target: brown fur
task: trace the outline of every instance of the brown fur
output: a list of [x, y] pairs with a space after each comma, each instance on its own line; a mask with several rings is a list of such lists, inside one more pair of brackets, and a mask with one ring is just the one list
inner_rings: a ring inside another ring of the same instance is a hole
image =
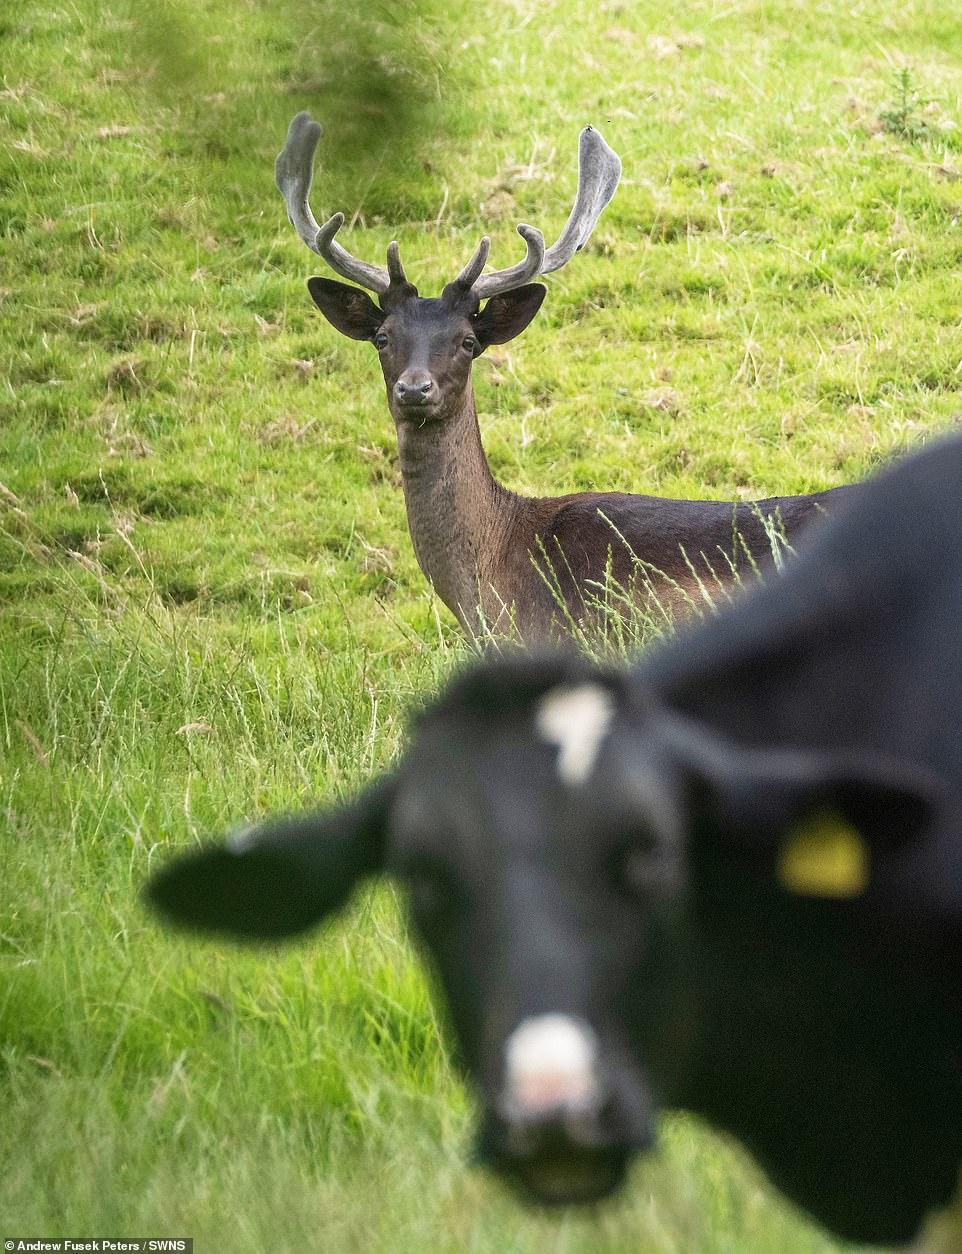
[[540, 306], [545, 289], [535, 283], [493, 298], [481, 310], [449, 297], [426, 299], [413, 295], [381, 310], [363, 293], [332, 280], [312, 279], [308, 285], [318, 306], [337, 329], [354, 338], [372, 340], [378, 348], [389, 405], [397, 427], [400, 461], [410, 532], [420, 567], [469, 636], [519, 634], [524, 640], [546, 639], [594, 618], [606, 583], [668, 621], [683, 617], [741, 577], [772, 563], [772, 542], [761, 519], [768, 519], [789, 542], [845, 489], [745, 503], [677, 500], [613, 492], [581, 492], [558, 497], [525, 498], [494, 480], [482, 446], [471, 379], [472, 360], [490, 344], [508, 341], [523, 330]]

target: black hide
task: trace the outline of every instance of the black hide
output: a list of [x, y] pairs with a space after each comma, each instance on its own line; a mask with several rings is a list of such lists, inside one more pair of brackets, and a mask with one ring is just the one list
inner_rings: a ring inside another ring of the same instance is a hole
[[[962, 1157], [962, 440], [935, 444], [856, 493], [780, 576], [711, 620], [678, 635], [625, 675], [564, 654], [493, 661], [464, 675], [420, 722], [398, 775], [357, 807], [317, 822], [266, 826], [233, 855], [214, 847], [160, 874], [152, 898], [170, 917], [197, 927], [277, 936], [326, 915], [345, 898], [353, 881], [381, 868], [408, 885], [415, 927], [438, 974], [456, 1045], [485, 1104], [483, 1148], [499, 1169], [544, 1200], [584, 1200], [616, 1185], [629, 1154], [650, 1142], [653, 1111], [671, 1105], [699, 1112], [742, 1139], [788, 1196], [845, 1238], [877, 1242], [909, 1241], [930, 1209], [949, 1200]], [[598, 1048], [591, 1109], [558, 1108], [536, 1126], [505, 1103], [505, 1043], [519, 1024], [555, 1014], [588, 1026]], [[544, 721], [548, 702], [571, 693], [585, 695], [601, 721], [585, 758], [582, 724], [554, 740]]]

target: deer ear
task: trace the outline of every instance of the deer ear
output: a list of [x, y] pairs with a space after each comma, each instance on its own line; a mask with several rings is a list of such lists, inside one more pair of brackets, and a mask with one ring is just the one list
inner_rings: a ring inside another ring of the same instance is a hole
[[540, 308], [547, 291], [544, 285], [535, 283], [523, 286], [491, 298], [473, 319], [473, 326], [479, 343], [478, 354], [490, 345], [508, 342], [521, 333], [528, 325]]
[[315, 303], [322, 313], [339, 332], [355, 340], [370, 340], [379, 328], [386, 315], [370, 298], [366, 293], [355, 287], [322, 277], [310, 277], [308, 281], [308, 288]]
[[386, 824], [395, 788], [391, 778], [369, 788], [353, 805], [334, 812], [273, 820], [235, 834], [225, 842], [178, 858], [151, 878], [145, 892], [150, 904], [174, 924], [199, 930], [224, 933], [241, 938], [268, 940], [295, 935], [313, 926], [345, 903], [361, 879], [382, 869]]

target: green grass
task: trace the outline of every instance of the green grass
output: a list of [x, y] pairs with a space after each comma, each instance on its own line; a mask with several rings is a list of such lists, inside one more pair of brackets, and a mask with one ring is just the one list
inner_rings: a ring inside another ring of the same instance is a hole
[[624, 1199], [594, 1216], [531, 1215], [467, 1165], [472, 1106], [443, 1049], [429, 990], [387, 887], [372, 892], [321, 936], [275, 956], [170, 938], [144, 913], [137, 896], [151, 865], [184, 844], [258, 814], [346, 795], [402, 751], [407, 714], [467, 658], [450, 617], [429, 595], [407, 539], [393, 434], [373, 353], [336, 336], [314, 311], [303, 284], [312, 260], [286, 223], [271, 168], [291, 114], [306, 106], [327, 121], [314, 210], [348, 212], [352, 250], [375, 259], [396, 235], [411, 278], [435, 294], [490, 229], [496, 266], [518, 259], [517, 220], [560, 229], [574, 188], [576, 131], [592, 120], [625, 158], [625, 181], [587, 250], [552, 280], [544, 311], [521, 340], [480, 360], [476, 373], [484, 439], [496, 474], [517, 491], [554, 492], [597, 487], [743, 499], [839, 485], [957, 420], [962, 373], [962, 199], [959, 80], [962, 28], [950, 8], [919, 0], [609, 2], [519, 0], [495, 6], [381, 5], [358, 16], [291, 0], [27, 3], [0, 17], [0, 335], [7, 375], [0, 386], [0, 1089], [0, 1208], [6, 1232], [194, 1234], [198, 1250], [595, 1251], [822, 1253], [839, 1249], [777, 1199], [738, 1152], [688, 1119], [667, 1122], [662, 1155], [639, 1166]]

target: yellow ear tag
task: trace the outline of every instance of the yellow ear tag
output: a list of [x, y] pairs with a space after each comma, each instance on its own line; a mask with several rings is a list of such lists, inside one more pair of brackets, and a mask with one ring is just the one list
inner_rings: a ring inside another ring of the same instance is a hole
[[778, 880], [786, 890], [798, 895], [838, 899], [858, 897], [866, 891], [869, 881], [869, 852], [859, 832], [835, 811], [826, 810], [818, 813], [790, 831], [779, 852], [777, 870]]

